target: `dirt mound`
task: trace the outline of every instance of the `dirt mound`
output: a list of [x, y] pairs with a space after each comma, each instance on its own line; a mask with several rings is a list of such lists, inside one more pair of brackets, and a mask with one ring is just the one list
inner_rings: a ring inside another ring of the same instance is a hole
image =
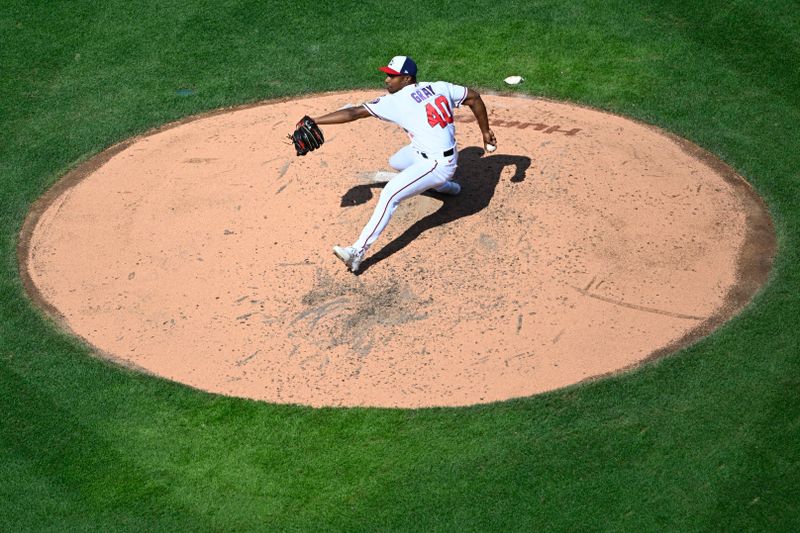
[[284, 137], [298, 118], [375, 98], [377, 91], [320, 95], [217, 113], [170, 126], [114, 148], [70, 173], [32, 210], [21, 239], [22, 270], [31, 294], [70, 330], [113, 359], [206, 391], [276, 402], [356, 406], [459, 406], [531, 395], [623, 369], [675, 349], [712, 330], [742, 307], [767, 277], [775, 240], [765, 208], [745, 181], [695, 147], [658, 130], [624, 118], [566, 104], [527, 98], [486, 95], [499, 150], [483, 155], [480, 133], [468, 109], [457, 111], [461, 196], [423, 195], [403, 204], [356, 277], [331, 254], [333, 244], [350, 245], [368, 219], [388, 168], [387, 158], [407, 141], [397, 127], [374, 119], [325, 128], [326, 145], [304, 158], [297, 158]]

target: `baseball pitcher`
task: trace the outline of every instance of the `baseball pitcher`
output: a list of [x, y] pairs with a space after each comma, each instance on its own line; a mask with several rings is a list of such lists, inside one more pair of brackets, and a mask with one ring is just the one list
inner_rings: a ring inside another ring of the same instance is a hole
[[320, 147], [325, 139], [318, 125], [345, 123], [368, 117], [374, 117], [397, 124], [407, 132], [411, 142], [392, 156], [388, 163], [400, 173], [388, 181], [381, 194], [374, 212], [356, 241], [349, 247], [334, 246], [333, 252], [354, 273], [358, 271], [368, 249], [377, 240], [398, 206], [403, 200], [431, 189], [443, 194], [458, 195], [461, 186], [451, 180], [456, 170], [458, 154], [455, 138], [453, 109], [464, 104], [471, 108], [481, 130], [486, 150], [490, 152], [496, 148], [496, 137], [490, 128], [485, 104], [476, 90], [443, 81], [429, 82], [417, 82], [417, 64], [408, 56], [396, 56], [384, 67], [378, 69], [387, 75], [384, 82], [388, 94], [359, 106], [343, 109], [315, 118], [303, 116], [291, 137], [299, 157]]

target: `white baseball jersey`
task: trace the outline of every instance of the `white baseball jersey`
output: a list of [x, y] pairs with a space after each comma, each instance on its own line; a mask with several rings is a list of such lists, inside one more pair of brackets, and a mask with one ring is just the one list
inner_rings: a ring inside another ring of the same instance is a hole
[[375, 117], [398, 124], [407, 132], [415, 149], [430, 155], [436, 155], [455, 147], [455, 134], [453, 110], [461, 105], [467, 96], [467, 88], [442, 81], [435, 82], [420, 82], [407, 86], [393, 94], [388, 94], [363, 105]]

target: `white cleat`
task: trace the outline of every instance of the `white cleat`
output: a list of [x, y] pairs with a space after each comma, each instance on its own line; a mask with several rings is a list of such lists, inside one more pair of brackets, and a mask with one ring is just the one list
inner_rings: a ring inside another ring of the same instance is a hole
[[365, 250], [357, 250], [354, 246], [346, 247], [334, 246], [333, 251], [336, 256], [345, 263], [352, 272], [357, 272], [365, 255]]
[[454, 196], [460, 194], [461, 188], [457, 182], [449, 181], [439, 188], [434, 190], [440, 193]]

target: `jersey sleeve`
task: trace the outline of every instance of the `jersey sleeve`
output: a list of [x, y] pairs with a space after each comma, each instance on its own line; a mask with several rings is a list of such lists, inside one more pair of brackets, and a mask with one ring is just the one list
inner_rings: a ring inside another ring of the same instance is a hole
[[390, 103], [391, 95], [386, 95], [362, 104], [365, 109], [372, 115], [380, 119], [392, 122], [396, 122], [396, 117], [394, 116], [397, 108]]
[[447, 83], [449, 87], [451, 101], [453, 102], [454, 107], [460, 107], [463, 103], [467, 96], [468, 92], [468, 87]]

